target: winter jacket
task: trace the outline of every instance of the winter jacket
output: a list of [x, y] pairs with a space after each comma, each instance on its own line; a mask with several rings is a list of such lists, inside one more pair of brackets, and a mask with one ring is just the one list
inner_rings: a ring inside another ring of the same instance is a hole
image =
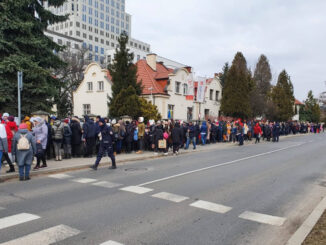
[[195, 137], [195, 131], [196, 131], [194, 126], [192, 125], [188, 127], [189, 133], [189, 137], [191, 138]]
[[203, 122], [201, 128], [200, 129], [200, 133], [203, 134], [207, 134], [207, 127], [206, 122]]
[[72, 132], [70, 127], [69, 124], [64, 123], [63, 130], [64, 134], [63, 132], [63, 137], [64, 141], [63, 142], [64, 144], [71, 145], [72, 137]]
[[259, 135], [260, 134], [261, 135], [262, 134], [262, 130], [259, 124], [257, 123], [254, 128], [254, 133], [255, 135]]
[[126, 127], [126, 136], [125, 138], [126, 142], [132, 142], [134, 137], [134, 128], [132, 124], [128, 124]]
[[100, 144], [112, 146], [113, 142], [113, 132], [112, 128], [106, 125], [102, 125], [104, 126], [99, 126], [100, 136], [101, 134], [100, 140]]
[[48, 128], [44, 121], [43, 121], [33, 128], [33, 134], [35, 137], [36, 142], [39, 141], [41, 142], [42, 148], [44, 151], [46, 148], [47, 144]]
[[86, 116], [85, 117], [85, 123], [83, 125], [83, 138], [94, 138], [96, 135], [96, 128], [95, 123]]
[[55, 121], [52, 127], [52, 138], [56, 141], [63, 140], [64, 132], [64, 122], [63, 124], [60, 120], [56, 120], [58, 121]]
[[[10, 129], [10, 125], [9, 127], [8, 124], [13, 123], [16, 125], [14, 122], [12, 122], [8, 121], [5, 125], [5, 129], [7, 134], [7, 138], [8, 150], [7, 152], [11, 153], [12, 145], [12, 140], [15, 133], [15, 131]], [[17, 126], [16, 127], [17, 129]]]
[[76, 118], [72, 118], [70, 126], [72, 135], [71, 138], [71, 144], [73, 145], [77, 145], [81, 144], [82, 131], [81, 130], [80, 121]]
[[172, 134], [171, 132], [173, 144], [181, 144], [183, 139], [182, 129], [181, 129], [179, 125], [176, 125], [172, 130]]
[[159, 125], [155, 127], [153, 134], [154, 142], [153, 140], [154, 144], [157, 144], [159, 140], [162, 140], [163, 138], [163, 129], [162, 125]]
[[[19, 166], [24, 166], [25, 164], [30, 165], [32, 164], [33, 158], [33, 157], [36, 153], [36, 144], [35, 137], [26, 129], [19, 129], [19, 131], [14, 135], [12, 147], [12, 153], [15, 157], [16, 161]], [[18, 150], [17, 147], [18, 142], [21, 137], [21, 135], [26, 135], [26, 137], [28, 140], [30, 144], [30, 149], [28, 150]]]
[[28, 131], [32, 131], [32, 123], [30, 121], [30, 117], [26, 116], [23, 121], [23, 123], [25, 123], [27, 125]]
[[0, 151], [4, 152], [8, 152], [8, 143], [7, 138], [6, 129], [4, 124], [0, 124]]
[[144, 123], [139, 123], [138, 126], [138, 135], [139, 139], [140, 137], [144, 137], [145, 131], [145, 127]]

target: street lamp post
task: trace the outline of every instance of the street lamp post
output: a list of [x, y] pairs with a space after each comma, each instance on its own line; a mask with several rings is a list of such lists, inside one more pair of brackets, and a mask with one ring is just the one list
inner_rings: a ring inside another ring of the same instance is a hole
[[21, 120], [21, 92], [23, 88], [23, 73], [20, 71], [19, 70], [17, 74], [18, 80], [17, 88], [18, 94], [18, 124], [20, 124]]

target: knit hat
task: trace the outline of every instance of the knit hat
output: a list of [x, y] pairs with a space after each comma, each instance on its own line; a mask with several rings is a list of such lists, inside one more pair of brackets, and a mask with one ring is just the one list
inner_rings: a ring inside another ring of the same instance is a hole
[[19, 125], [19, 129], [28, 129], [28, 128], [27, 124], [23, 123]]
[[104, 124], [106, 124], [105, 119], [104, 118], [100, 118], [99, 121], [100, 122]]
[[64, 123], [68, 124], [69, 123], [69, 119], [67, 117], [64, 121]]
[[14, 120], [14, 116], [9, 116], [8, 119], [9, 121], [13, 122]]
[[9, 117], [9, 114], [8, 113], [4, 113], [2, 117]]

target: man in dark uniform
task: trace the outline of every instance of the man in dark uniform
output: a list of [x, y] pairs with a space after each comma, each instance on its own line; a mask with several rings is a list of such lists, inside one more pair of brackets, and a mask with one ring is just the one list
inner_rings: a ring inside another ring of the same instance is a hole
[[113, 151], [113, 132], [112, 128], [106, 125], [105, 121], [102, 117], [99, 121], [99, 127], [100, 129], [98, 137], [99, 136], [100, 143], [99, 150], [96, 161], [94, 165], [90, 167], [94, 170], [97, 170], [97, 168], [102, 158], [107, 152], [108, 156], [109, 158], [110, 156], [112, 163], [112, 167], [111, 165], [110, 169], [116, 169], [115, 157]]

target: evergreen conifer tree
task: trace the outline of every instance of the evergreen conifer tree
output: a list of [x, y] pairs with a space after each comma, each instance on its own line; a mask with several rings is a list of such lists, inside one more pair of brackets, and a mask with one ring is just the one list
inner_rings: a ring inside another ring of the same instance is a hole
[[314, 98], [313, 93], [311, 90], [308, 93], [307, 99], [305, 100], [304, 105], [305, 103], [304, 108], [303, 106], [300, 110], [299, 116], [300, 114], [300, 120], [305, 121], [317, 123], [320, 122], [321, 113], [319, 105], [317, 99]]
[[223, 95], [222, 99], [221, 110], [225, 116], [239, 117], [240, 118], [245, 119], [251, 116], [250, 98], [250, 94], [254, 84], [252, 79], [251, 74], [247, 67], [247, 63], [245, 58], [241, 52], [238, 52], [233, 60], [232, 65], [228, 71], [226, 78], [225, 85], [223, 91]]
[[287, 121], [291, 119], [291, 118], [294, 114], [294, 103], [295, 99], [293, 93], [293, 86], [290, 77], [284, 69], [279, 75], [278, 80], [276, 85], [272, 90], [272, 95], [271, 93], [272, 100], [276, 107], [277, 107], [278, 115], [277, 119], [280, 121]]
[[220, 76], [220, 79], [222, 87], [226, 86], [225, 85], [226, 77], [229, 69], [229, 65], [228, 62], [226, 62], [223, 67], [222, 70], [222, 72]]
[[[56, 94], [58, 84], [56, 79], [52, 76], [52, 71], [65, 65], [55, 53], [60, 51], [62, 48], [45, 35], [44, 32], [48, 25], [66, 20], [68, 16], [62, 16], [56, 15], [45, 9], [43, 5], [45, 1], [41, 0], [4, 0], [0, 2], [0, 102], [0, 110], [10, 112], [8, 113], [17, 114], [17, 71], [22, 71], [24, 85], [22, 93], [22, 114], [28, 114], [36, 110], [41, 110], [50, 111], [53, 104], [53, 98]], [[64, 0], [47, 0], [49, 6], [59, 7], [66, 1]]]

